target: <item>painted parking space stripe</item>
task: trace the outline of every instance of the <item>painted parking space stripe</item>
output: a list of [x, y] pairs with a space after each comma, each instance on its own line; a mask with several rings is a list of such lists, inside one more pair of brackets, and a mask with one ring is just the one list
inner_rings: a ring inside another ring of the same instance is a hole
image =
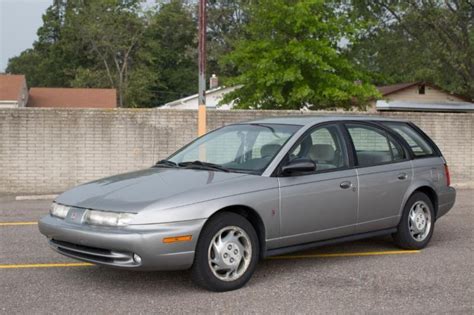
[[369, 256], [392, 255], [415, 254], [420, 253], [420, 250], [393, 250], [391, 251], [382, 251], [360, 252], [338, 253], [331, 253], [311, 254], [293, 255], [277, 256], [267, 258], [269, 259], [278, 259], [276, 260], [285, 259], [297, 259], [320, 258], [346, 257]]
[[0, 269], [11, 269], [32, 268], [49, 268], [68, 267], [84, 267], [93, 266], [93, 264], [87, 263], [43, 263], [41, 264], [0, 264]]
[[0, 222], [0, 227], [3, 226], [25, 226], [32, 225], [36, 225], [39, 223], [36, 221], [16, 221], [18, 222], [13, 221], [11, 222]]
[[[294, 259], [317, 258], [349, 257], [364, 256], [394, 255], [407, 254], [413, 254], [420, 253], [420, 250], [396, 250], [392, 251], [382, 251], [362, 252], [340, 253], [331, 253], [300, 255], [278, 256], [267, 258], [270, 259], [276, 260], [283, 259]], [[94, 266], [94, 264], [88, 263], [41, 263], [39, 264], [0, 264], [0, 269], [13, 269], [36, 268], [53, 268], [76, 267], [85, 267]]]

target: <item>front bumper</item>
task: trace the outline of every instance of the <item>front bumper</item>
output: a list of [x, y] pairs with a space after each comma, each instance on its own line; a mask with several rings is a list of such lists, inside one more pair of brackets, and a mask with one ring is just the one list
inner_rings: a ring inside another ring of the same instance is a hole
[[[63, 255], [88, 262], [115, 267], [142, 270], [178, 270], [190, 268], [193, 262], [195, 247], [201, 230], [206, 219], [159, 224], [141, 225], [131, 225], [123, 228], [113, 227], [102, 227], [83, 224], [75, 224], [49, 215], [42, 218], [39, 222], [39, 231], [47, 237], [52, 248]], [[179, 236], [180, 235], [192, 235], [192, 241], [163, 244], [163, 238]], [[133, 260], [133, 253], [141, 256], [141, 263]]]

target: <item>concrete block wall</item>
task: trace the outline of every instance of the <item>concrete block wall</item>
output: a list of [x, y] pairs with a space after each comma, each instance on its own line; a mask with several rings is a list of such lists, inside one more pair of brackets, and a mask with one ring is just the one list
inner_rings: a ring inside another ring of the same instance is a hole
[[[39, 194], [60, 192], [78, 184], [114, 174], [150, 167], [156, 161], [166, 157], [195, 137], [197, 133], [197, 112], [192, 110], [152, 109], [66, 109], [21, 108], [19, 109], [0, 109], [0, 193], [19, 194]], [[379, 114], [413, 121], [430, 135], [440, 147], [449, 163], [453, 182], [459, 186], [474, 187], [474, 114], [434, 113], [398, 113], [380, 113]], [[208, 111], [208, 128], [211, 130], [231, 123], [272, 116], [303, 115], [297, 111]]]

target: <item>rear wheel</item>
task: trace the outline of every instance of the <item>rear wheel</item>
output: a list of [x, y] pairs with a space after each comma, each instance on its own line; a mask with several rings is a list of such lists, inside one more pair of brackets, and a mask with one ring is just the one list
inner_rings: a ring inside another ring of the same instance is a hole
[[433, 233], [435, 218], [433, 205], [428, 196], [421, 192], [417, 192], [410, 197], [405, 206], [401, 220], [398, 227], [398, 231], [394, 235], [395, 243], [400, 247], [406, 249], [421, 249], [427, 246]]
[[244, 285], [251, 277], [256, 267], [258, 261], [259, 249], [257, 234], [250, 222], [240, 215], [226, 212], [215, 216], [208, 221], [202, 231], [196, 247], [195, 258], [192, 270], [193, 280], [200, 286], [213, 291], [226, 291], [238, 289]]

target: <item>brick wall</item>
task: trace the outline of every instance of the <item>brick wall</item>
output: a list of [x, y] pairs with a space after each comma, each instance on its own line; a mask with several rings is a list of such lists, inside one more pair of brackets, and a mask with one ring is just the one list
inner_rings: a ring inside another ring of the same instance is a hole
[[[164, 158], [194, 138], [197, 132], [196, 123], [197, 112], [192, 110], [120, 109], [45, 109], [24, 108], [20, 109], [0, 109], [0, 193], [35, 194], [60, 192], [78, 184], [102, 177], [127, 171], [149, 167], [158, 159]], [[411, 120], [423, 129], [431, 136], [440, 147], [449, 163], [453, 182], [459, 186], [467, 186], [474, 187], [474, 114], [410, 113], [382, 113], [382, 115]], [[300, 115], [298, 111], [208, 111], [208, 126], [210, 130], [230, 123], [271, 116]]]

